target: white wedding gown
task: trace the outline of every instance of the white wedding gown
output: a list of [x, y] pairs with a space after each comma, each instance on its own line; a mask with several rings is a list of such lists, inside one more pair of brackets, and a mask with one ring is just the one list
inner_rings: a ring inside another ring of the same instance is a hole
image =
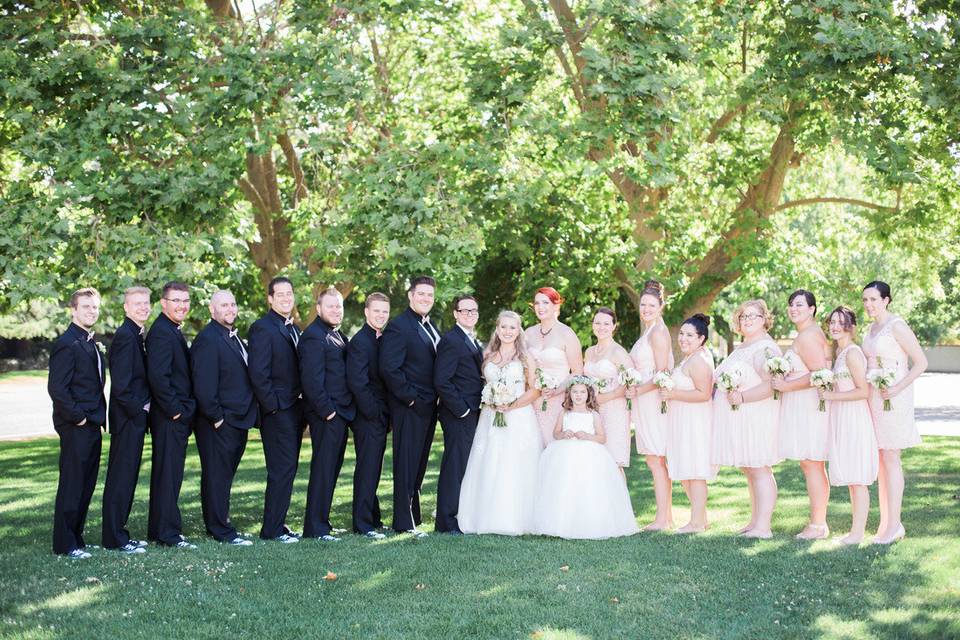
[[[493, 426], [495, 412], [485, 407], [481, 412], [461, 488], [457, 521], [461, 530], [466, 533], [490, 533], [506, 535], [522, 535], [534, 532], [534, 508], [539, 458], [542, 450], [542, 442], [537, 420], [532, 406], [528, 405], [505, 412], [506, 427]], [[517, 396], [522, 394], [526, 387], [523, 366], [519, 361], [511, 361], [502, 368], [491, 362], [485, 365], [483, 373], [487, 382], [502, 378], [512, 385]]]

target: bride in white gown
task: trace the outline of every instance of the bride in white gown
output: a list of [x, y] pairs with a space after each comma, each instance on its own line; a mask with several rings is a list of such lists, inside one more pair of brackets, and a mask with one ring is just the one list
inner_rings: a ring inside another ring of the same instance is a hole
[[[482, 410], [462, 483], [457, 521], [464, 533], [492, 533], [506, 535], [522, 535], [534, 532], [534, 508], [539, 458], [542, 450], [542, 439], [532, 404], [540, 395], [535, 386], [535, 365], [525, 348], [520, 316], [512, 311], [502, 311], [497, 318], [496, 330], [484, 354], [483, 375], [488, 383], [501, 380], [513, 388], [515, 400], [507, 405], [492, 408], [485, 406]], [[505, 417], [505, 426], [494, 426], [497, 410]]]

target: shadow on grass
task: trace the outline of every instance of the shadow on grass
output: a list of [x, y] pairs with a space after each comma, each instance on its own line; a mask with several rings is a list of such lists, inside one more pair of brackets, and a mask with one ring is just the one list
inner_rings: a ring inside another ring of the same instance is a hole
[[[806, 544], [792, 539], [807, 519], [805, 487], [798, 466], [785, 463], [776, 469], [780, 493], [773, 541], [748, 541], [728, 533], [749, 516], [745, 480], [736, 470], [725, 471], [710, 487], [711, 532], [698, 536], [647, 534], [600, 542], [490, 536], [433, 536], [419, 542], [401, 534], [376, 544], [354, 535], [332, 544], [309, 540], [293, 546], [259, 542], [240, 550], [204, 540], [199, 501], [199, 463], [192, 442], [181, 502], [185, 533], [201, 545], [196, 553], [151, 547], [148, 553], [134, 558], [98, 550], [91, 561], [76, 563], [50, 554], [50, 523], [57, 478], [56, 439], [0, 444], [0, 631], [5, 635], [42, 638], [124, 636], [185, 637], [237, 635], [372, 637], [534, 637], [553, 638], [662, 637], [902, 637], [939, 638], [960, 636], [956, 487], [960, 484], [960, 444], [950, 438], [928, 438], [924, 446], [904, 454], [908, 475], [904, 514], [909, 538], [890, 548], [840, 548], [827, 541]], [[265, 476], [260, 441], [253, 437], [235, 482], [232, 511], [238, 528], [255, 534], [259, 528]], [[636, 456], [627, 474], [639, 522], [653, 519], [653, 497], [645, 464]], [[353, 460], [351, 443], [333, 506], [334, 525], [349, 529]], [[289, 520], [298, 529], [305, 499], [310, 448], [305, 440]], [[133, 535], [144, 536], [150, 455], [146, 456], [130, 525]], [[834, 489], [829, 524], [838, 533], [850, 525], [847, 492]], [[440, 450], [435, 446], [424, 488], [423, 513], [433, 511]], [[391, 512], [389, 456], [379, 494], [386, 520]], [[99, 490], [92, 501], [87, 540], [99, 540]], [[674, 495], [678, 521], [685, 517], [686, 499], [678, 485]]]

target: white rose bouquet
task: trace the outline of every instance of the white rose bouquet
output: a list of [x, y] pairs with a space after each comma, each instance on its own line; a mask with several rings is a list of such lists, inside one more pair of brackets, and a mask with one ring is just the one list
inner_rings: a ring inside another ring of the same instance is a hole
[[[869, 384], [880, 390], [886, 389], [894, 384], [896, 376], [896, 370], [881, 367], [883, 363], [878, 360], [878, 368], [871, 369], [867, 372], [866, 377]], [[889, 398], [884, 398], [883, 410], [888, 411], [892, 410], [892, 405]]]
[[[835, 378], [834, 372], [828, 368], [824, 368], [811, 372], [810, 381], [811, 386], [825, 391], [833, 389]], [[817, 410], [822, 412], [826, 410], [825, 400], [820, 398]]]
[[[640, 372], [634, 368], [629, 368], [619, 365], [619, 380], [620, 384], [628, 388], [642, 384], [644, 383], [644, 379]], [[627, 397], [626, 400], [627, 409], [632, 411], [632, 398]]]
[[[728, 393], [734, 390], [738, 390], [742, 382], [743, 372], [735, 367], [717, 374], [716, 379], [717, 388], [722, 391]], [[739, 405], [735, 404], [731, 404], [731, 410], [735, 411], [739, 411]]]
[[486, 384], [482, 391], [482, 401], [483, 405], [490, 408], [494, 408], [496, 412], [494, 417], [493, 426], [498, 427], [506, 427], [506, 422], [504, 413], [495, 409], [498, 406], [508, 405], [517, 400], [519, 396], [515, 392], [512, 386], [508, 384], [505, 380], [501, 378]]
[[[666, 371], [659, 371], [653, 377], [652, 382], [660, 389], [673, 390], [675, 386], [675, 383], [670, 373]], [[662, 399], [660, 407], [660, 413], [664, 415], [667, 411], [667, 401]]]
[[[552, 375], [547, 373], [541, 368], [537, 367], [535, 371], [536, 380], [535, 383], [535, 387], [540, 390], [555, 390], [561, 387], [563, 381]], [[541, 412], [546, 411], [547, 407], [547, 399], [543, 398], [541, 405]]]
[[[768, 350], [767, 354], [768, 356], [764, 364], [766, 370], [773, 376], [779, 376], [784, 377], [793, 370], [790, 362], [787, 358], [780, 356], [773, 356]], [[773, 400], [779, 400], [781, 395], [779, 390], [774, 389], [773, 396]]]

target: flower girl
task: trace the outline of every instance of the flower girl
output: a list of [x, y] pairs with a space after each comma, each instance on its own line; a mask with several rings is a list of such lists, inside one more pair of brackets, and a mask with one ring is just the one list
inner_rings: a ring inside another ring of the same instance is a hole
[[554, 440], [543, 453], [540, 459], [535, 514], [535, 531], [540, 534], [572, 539], [601, 539], [631, 535], [638, 532], [628, 490], [617, 465], [604, 444], [606, 438], [600, 417], [592, 379], [575, 375], [570, 381], [563, 404], [564, 412], [559, 418], [553, 433]]

